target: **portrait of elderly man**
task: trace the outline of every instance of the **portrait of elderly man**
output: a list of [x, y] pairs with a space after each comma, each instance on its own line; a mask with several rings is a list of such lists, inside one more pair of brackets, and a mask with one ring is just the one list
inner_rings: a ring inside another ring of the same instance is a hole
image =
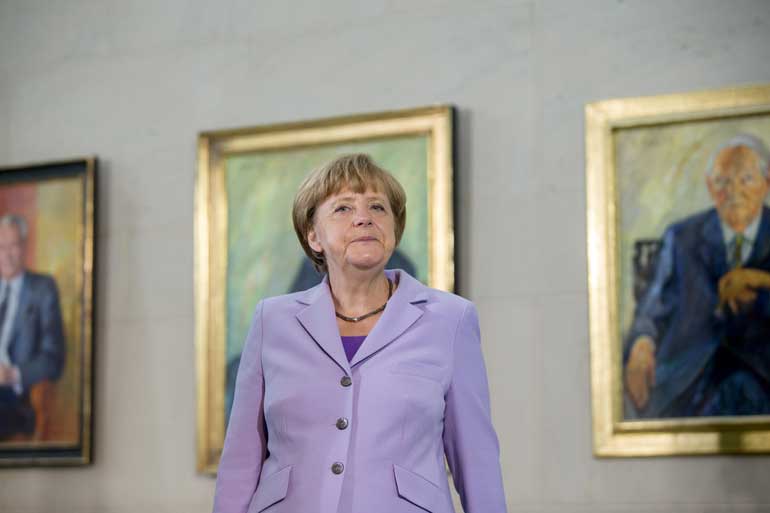
[[640, 418], [693, 417], [770, 414], [770, 212], [764, 203], [770, 186], [769, 168], [770, 156], [764, 142], [751, 135], [743, 134], [730, 139], [714, 151], [707, 166], [705, 182], [714, 207], [672, 224], [665, 231], [653, 278], [637, 307], [624, 349], [624, 379], [626, 393]]
[[29, 401], [30, 388], [41, 382], [57, 380], [62, 373], [65, 355], [65, 346], [58, 290], [55, 281], [51, 276], [35, 273], [25, 269], [24, 261], [28, 230], [26, 222], [21, 216], [5, 215], [0, 218], [0, 440], [16, 434], [31, 434], [35, 424], [35, 413]]

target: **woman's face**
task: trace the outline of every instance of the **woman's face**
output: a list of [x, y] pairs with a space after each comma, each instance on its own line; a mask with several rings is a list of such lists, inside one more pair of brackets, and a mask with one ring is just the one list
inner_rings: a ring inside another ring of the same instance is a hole
[[313, 250], [324, 254], [329, 272], [384, 268], [395, 247], [395, 224], [394, 217], [389, 201], [384, 194], [368, 189], [363, 193], [358, 193], [345, 189], [323, 201], [316, 209], [313, 228], [308, 234], [308, 243]]

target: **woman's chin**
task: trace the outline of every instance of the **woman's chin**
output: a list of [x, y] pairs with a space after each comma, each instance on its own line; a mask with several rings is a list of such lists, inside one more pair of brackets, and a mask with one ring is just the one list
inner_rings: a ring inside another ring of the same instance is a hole
[[373, 270], [384, 269], [385, 265], [385, 262], [370, 262], [351, 262], [351, 267], [352, 267], [359, 271], [369, 271]]
[[364, 255], [354, 258], [349, 258], [348, 263], [350, 266], [358, 270], [371, 270], [380, 268], [384, 269], [387, 259], [385, 255], [379, 254], [381, 255]]

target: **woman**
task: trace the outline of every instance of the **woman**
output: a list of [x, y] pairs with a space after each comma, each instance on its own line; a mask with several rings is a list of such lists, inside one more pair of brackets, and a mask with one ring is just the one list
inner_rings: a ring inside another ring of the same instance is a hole
[[460, 297], [426, 287], [401, 270], [383, 269], [404, 231], [406, 196], [399, 183], [365, 155], [343, 156], [314, 172], [302, 183], [294, 201], [293, 222], [301, 245], [317, 269], [326, 274], [322, 283], [304, 292], [266, 299], [258, 303], [239, 367], [234, 403], [219, 468], [214, 513], [385, 513], [454, 512], [443, 463], [445, 454], [466, 513], [499, 513], [505, 511], [497, 438], [491, 423], [485, 369], [481, 353], [477, 315], [474, 305]]

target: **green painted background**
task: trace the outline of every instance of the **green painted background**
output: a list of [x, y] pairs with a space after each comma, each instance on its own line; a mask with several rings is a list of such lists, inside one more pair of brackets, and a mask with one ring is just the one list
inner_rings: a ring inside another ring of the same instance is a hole
[[312, 170], [342, 154], [360, 152], [369, 154], [379, 165], [393, 174], [407, 191], [407, 224], [399, 248], [415, 265], [418, 279], [427, 283], [428, 269], [427, 157], [427, 135], [407, 137], [247, 154], [228, 158], [225, 166], [228, 209], [227, 309], [227, 361], [240, 354], [256, 303], [262, 298], [286, 293], [305, 258], [292, 226], [291, 209], [294, 195], [304, 177]]
[[770, 115], [760, 115], [622, 129], [615, 132], [616, 170], [618, 197], [618, 218], [620, 253], [620, 328], [625, 336], [633, 319], [634, 302], [632, 293], [633, 281], [633, 245], [636, 240], [660, 238], [668, 225], [685, 217], [713, 206], [706, 187], [705, 176], [709, 159], [717, 147], [739, 133], [747, 133], [757, 136], [770, 146]]

